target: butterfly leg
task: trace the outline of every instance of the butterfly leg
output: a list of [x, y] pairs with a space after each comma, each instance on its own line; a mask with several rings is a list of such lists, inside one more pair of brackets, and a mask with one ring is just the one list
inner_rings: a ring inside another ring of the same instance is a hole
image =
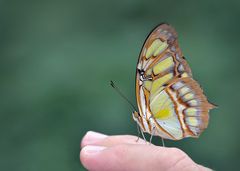
[[162, 146], [165, 147], [164, 139], [161, 137], [162, 142]]
[[140, 130], [143, 138], [145, 142], [147, 142], [143, 132], [144, 131]]
[[138, 142], [140, 138], [140, 129], [137, 123], [137, 128], [138, 134], [136, 142]]
[[156, 127], [154, 127], [152, 132], [151, 135], [149, 142], [151, 144], [154, 133], [155, 135]]
[[140, 138], [140, 133], [141, 133], [143, 138], [145, 142], [147, 142], [143, 132], [139, 126], [138, 124], [137, 127], [138, 133], [138, 137], [136, 141], [137, 142], [138, 142]]
[[144, 81], [148, 81], [154, 79], [150, 76], [148, 76], [144, 77], [146, 76], [141, 76], [140, 80], [144, 82]]

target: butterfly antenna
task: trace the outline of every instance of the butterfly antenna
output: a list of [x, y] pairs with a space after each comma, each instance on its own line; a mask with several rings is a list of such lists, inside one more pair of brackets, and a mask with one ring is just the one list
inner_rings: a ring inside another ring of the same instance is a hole
[[135, 111], [137, 111], [135, 107], [132, 103], [122, 92], [114, 83], [111, 79], [110, 84], [115, 90], [116, 90], [119, 95], [129, 103], [134, 110]]

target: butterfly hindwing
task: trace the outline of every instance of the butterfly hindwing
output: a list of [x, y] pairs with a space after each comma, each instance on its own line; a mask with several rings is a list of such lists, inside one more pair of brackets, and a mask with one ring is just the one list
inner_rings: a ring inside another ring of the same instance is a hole
[[179, 79], [175, 82], [170, 85], [169, 86], [169, 90], [177, 103], [178, 103], [178, 112], [181, 119], [182, 124], [184, 125], [183, 127], [184, 133], [185, 131], [185, 136], [197, 136], [206, 128], [207, 128], [209, 117], [208, 113], [210, 109], [214, 108], [214, 105], [210, 104], [207, 100], [207, 99], [199, 85], [196, 81], [189, 77], [185, 78], [183, 78]]

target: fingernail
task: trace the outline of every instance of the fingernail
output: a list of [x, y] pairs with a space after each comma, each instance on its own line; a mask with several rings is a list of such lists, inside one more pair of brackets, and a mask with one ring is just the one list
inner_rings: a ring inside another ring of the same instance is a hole
[[94, 155], [100, 152], [105, 149], [107, 148], [103, 146], [97, 146], [87, 145], [89, 146], [85, 146], [81, 151], [82, 155]]
[[92, 131], [88, 131], [84, 137], [83, 137], [81, 145], [82, 147], [88, 145], [96, 143], [102, 140], [108, 136], [106, 135]]
[[101, 146], [88, 145], [84, 147], [83, 147], [81, 151], [80, 152], [80, 160], [83, 166], [88, 170], [95, 170], [90, 168], [95, 167], [95, 160], [98, 160], [100, 156], [102, 151], [107, 148], [103, 146]]

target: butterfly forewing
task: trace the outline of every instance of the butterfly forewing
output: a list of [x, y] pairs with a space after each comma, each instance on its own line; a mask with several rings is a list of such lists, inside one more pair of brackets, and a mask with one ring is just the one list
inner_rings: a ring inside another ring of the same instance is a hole
[[152, 31], [146, 40], [143, 47], [137, 64], [136, 81], [136, 93], [138, 106], [142, 123], [137, 122], [145, 129], [143, 131], [169, 139], [177, 140], [186, 137], [198, 137], [201, 132], [208, 126], [208, 110], [215, 107], [209, 103], [204, 95], [202, 90], [196, 81], [195, 82], [192, 78], [191, 70], [182, 54], [177, 41], [177, 33], [169, 24], [161, 24]]

